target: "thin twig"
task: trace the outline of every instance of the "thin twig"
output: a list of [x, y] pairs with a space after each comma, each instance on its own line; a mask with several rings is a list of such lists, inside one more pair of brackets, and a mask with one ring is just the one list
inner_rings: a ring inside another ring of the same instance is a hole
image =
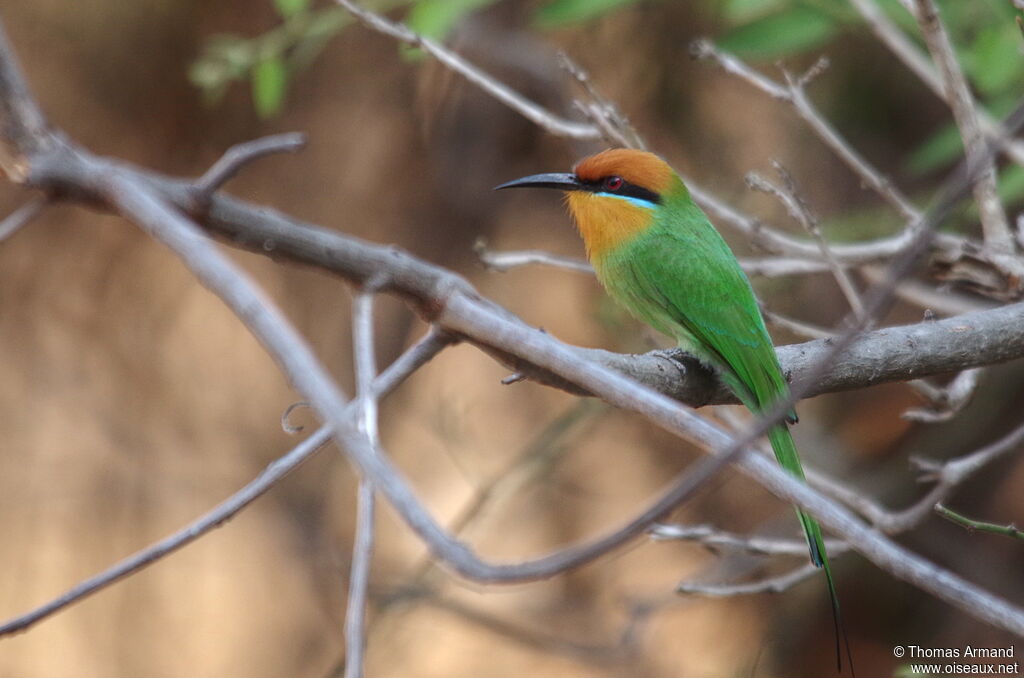
[[807, 563], [784, 574], [746, 583], [724, 584], [713, 584], [689, 581], [678, 584], [676, 588], [677, 593], [717, 597], [726, 597], [767, 593], [780, 593], [813, 576], [818, 572], [818, 568], [811, 563]]
[[[476, 488], [470, 501], [463, 505], [448, 525], [452, 534], [463, 535], [486, 514], [489, 509], [515, 494], [538, 478], [550, 475], [564, 455], [566, 448], [563, 439], [574, 429], [598, 413], [606, 411], [608, 407], [598, 401], [580, 400], [544, 427], [514, 459], [488, 481]], [[419, 583], [415, 576], [411, 585], [415, 586]]]
[[[1000, 306], [988, 299], [959, 293], [947, 287], [936, 288], [916, 279], [905, 279], [896, 287], [895, 294], [902, 300], [938, 315], [953, 316], [968, 314], [987, 309], [993, 309]], [[877, 284], [885, 278], [885, 272], [882, 267], [875, 265], [865, 265], [857, 269], [860, 275], [870, 284]]]
[[[787, 539], [740, 535], [720, 530], [710, 525], [659, 524], [652, 526], [648, 533], [654, 540], [671, 540], [694, 541], [715, 549], [727, 549], [741, 551], [757, 555], [805, 556], [807, 552], [807, 542], [802, 539]], [[845, 542], [826, 538], [825, 543], [830, 556], [849, 550]]]
[[[987, 299], [969, 297], [951, 290], [938, 290], [917, 280], [905, 279], [896, 286], [895, 293], [900, 299], [945, 316], [962, 315], [999, 307]], [[483, 266], [502, 273], [523, 266], [537, 265], [548, 266], [576, 272], [594, 273], [592, 266], [583, 259], [555, 254], [540, 250], [491, 250], [481, 240], [474, 245], [474, 249]], [[768, 278], [816, 274], [830, 271], [830, 266], [819, 259], [793, 258], [771, 256], [758, 258], [742, 257], [737, 259], [747, 276]], [[876, 284], [885, 279], [885, 272], [881, 267], [874, 265], [862, 265], [856, 269], [869, 283]], [[822, 338], [835, 335], [829, 330], [809, 331], [794, 329], [797, 334], [811, 338]], [[776, 316], [781, 326], [787, 324], [787, 319]], [[761, 308], [768, 321], [771, 310]]]
[[3, 94], [0, 98], [0, 167], [12, 182], [19, 183], [26, 181], [31, 170], [30, 157], [54, 147], [59, 142], [49, 131], [45, 117], [30, 93], [8, 39], [2, 22], [0, 22], [0, 90]]
[[[588, 400], [578, 400], [574, 405], [543, 428], [509, 464], [481, 486], [475, 488], [472, 498], [460, 508], [458, 513], [447, 525], [452, 535], [465, 536], [472, 526], [482, 520], [489, 510], [537, 479], [548, 474], [562, 457], [565, 449], [564, 438], [582, 423], [607, 408], [602, 403]], [[438, 573], [438, 563], [428, 555], [424, 560], [412, 568], [412, 576], [388, 595], [379, 597], [380, 611], [374, 618], [369, 629], [370, 634], [379, 629], [387, 616], [409, 601], [409, 592], [415, 592], [414, 601], [431, 599], [437, 592], [436, 580], [429, 579], [429, 575]]]
[[539, 250], [497, 251], [489, 249], [484, 239], [479, 239], [474, 245], [474, 251], [481, 263], [489, 269], [500, 272], [504, 272], [522, 266], [540, 264], [577, 272], [593, 273], [593, 268], [589, 263], [581, 259], [562, 256]]
[[977, 520], [969, 518], [939, 503], [934, 508], [936, 513], [950, 521], [963, 527], [970, 531], [982, 531], [1024, 540], [1024, 532], [1013, 524], [1005, 525]]
[[784, 186], [777, 186], [755, 173], [748, 173], [746, 182], [752, 189], [765, 192], [776, 197], [783, 205], [794, 220], [804, 228], [818, 245], [822, 258], [826, 263], [855, 316], [860, 321], [867, 321], [866, 312], [859, 293], [846, 271], [836, 259], [821, 231], [818, 221], [799, 194], [793, 177], [779, 162], [773, 161], [773, 166], [783, 182]]
[[[148, 566], [180, 549], [228, 521], [265, 493], [299, 465], [308, 459], [331, 440], [330, 426], [323, 426], [287, 453], [270, 464], [252, 481], [199, 518], [166, 538], [116, 563], [102, 572], [83, 581], [54, 599], [24, 614], [0, 624], [0, 637], [24, 631], [38, 622]], [[447, 333], [432, 330], [426, 337], [403, 354], [374, 381], [374, 393], [379, 398], [387, 395], [418, 369], [453, 342]], [[351, 410], [354, 415], [356, 405], [352, 405]]]
[[[362, 678], [364, 670], [364, 654], [366, 642], [365, 618], [372, 557], [374, 546], [375, 494], [370, 479], [362, 478], [359, 483], [357, 499], [356, 525], [345, 619], [345, 678]], [[353, 302], [352, 318], [357, 397], [356, 402], [359, 412], [360, 429], [376, 452], [379, 445], [378, 420], [378, 405], [372, 386], [376, 373], [373, 320], [373, 290], [362, 288], [356, 292]]]
[[646, 150], [645, 141], [616, 105], [598, 92], [587, 72], [577, 64], [565, 52], [560, 52], [558, 56], [560, 64], [584, 90], [589, 101], [575, 101], [576, 107], [593, 123], [604, 132], [606, 137], [613, 142], [624, 147]]
[[[927, 47], [937, 65], [943, 81], [943, 91], [961, 135], [971, 171], [975, 174], [974, 196], [977, 203], [986, 247], [995, 254], [1010, 255], [1016, 250], [1008, 221], [997, 192], [995, 163], [987, 148], [987, 143], [982, 132], [977, 108], [947, 32], [938, 14], [938, 10], [932, 0], [916, 0], [917, 18]], [[1019, 261], [1012, 271], [1018, 274], [1024, 273], [1024, 266]]]
[[[680, 174], [694, 199], [719, 223], [726, 225], [743, 234], [760, 247], [771, 252], [814, 259], [820, 255], [818, 245], [805, 239], [797, 238], [768, 227], [761, 221], [742, 212], [703, 188], [700, 183], [687, 176]], [[883, 262], [911, 247], [918, 234], [918, 228], [904, 228], [896, 234], [858, 243], [835, 243], [830, 246], [836, 259], [847, 265]], [[963, 248], [966, 240], [962, 237], [947, 233], [936, 233], [932, 245], [940, 250], [956, 252]]]
[[901, 415], [903, 419], [925, 423], [937, 423], [950, 420], [964, 408], [971, 400], [984, 370], [979, 367], [959, 373], [945, 388], [937, 388], [921, 380], [917, 380], [908, 383], [914, 388], [930, 399], [932, 405], [928, 408], [915, 408], [907, 410]]
[[432, 56], [448, 68], [466, 78], [489, 94], [547, 131], [558, 136], [587, 140], [599, 139], [603, 134], [593, 125], [564, 119], [546, 110], [468, 62], [460, 56], [441, 45], [416, 33], [400, 22], [394, 22], [349, 0], [334, 0], [368, 27], [408, 45], [419, 48]]
[[806, 275], [829, 272], [829, 265], [819, 260], [800, 257], [788, 257], [773, 256], [769, 257], [737, 257], [741, 267], [747, 275], [752, 277], [756, 276], [772, 278], [786, 276]]
[[49, 200], [44, 196], [37, 196], [24, 204], [0, 222], [0, 242], [6, 240], [40, 214], [49, 203]]
[[807, 72], [799, 78], [794, 78], [784, 70], [786, 85], [781, 84], [753, 69], [738, 58], [719, 49], [708, 39], [699, 39], [692, 44], [691, 51], [697, 58], [713, 60], [726, 72], [739, 78], [772, 97], [790, 104], [796, 112], [828, 147], [859, 176], [864, 185], [872, 189], [888, 202], [909, 222], [914, 222], [921, 218], [921, 213], [893, 183], [846, 142], [808, 99], [806, 93], [806, 84], [828, 64], [827, 60], [822, 58]]
[[246, 165], [258, 159], [272, 154], [297, 152], [305, 147], [307, 142], [305, 134], [294, 132], [269, 136], [236, 144], [230, 148], [195, 182], [194, 187], [198, 199], [207, 201], [211, 195], [233, 177]]
[[[943, 79], [917, 46], [885, 13], [875, 0], [850, 0], [877, 38], [925, 84], [940, 99], [947, 102]], [[1024, 143], [1007, 133], [1003, 126], [983, 110], [979, 110], [979, 118], [980, 124], [987, 138], [1003, 151], [1018, 165], [1024, 165]], [[911, 15], [917, 18], [917, 13], [910, 0], [902, 0], [905, 7]]]
[[[478, 240], [474, 246], [474, 250], [482, 264], [489, 269], [501, 272], [524, 266], [540, 265], [578, 272], [593, 273], [593, 267], [583, 259], [555, 254], [540, 250], [491, 250], [484, 241]], [[748, 276], [777, 277], [793, 275], [815, 274], [829, 271], [829, 266], [823, 261], [803, 258], [763, 257], [761, 258], [739, 258], [740, 265]]]
[[766, 323], [805, 338], [820, 340], [830, 340], [837, 336], [835, 332], [826, 328], [794, 319], [762, 306], [761, 311]]
[[1020, 449], [1024, 442], [1024, 423], [1002, 438], [971, 453], [943, 462], [915, 459], [914, 463], [923, 473], [920, 479], [935, 481], [935, 485], [921, 498], [906, 508], [898, 510], [889, 510], [857, 490], [848, 487], [811, 469], [807, 469], [807, 476], [811, 484], [822, 489], [825, 493], [838, 499], [862, 515], [876, 528], [887, 534], [900, 534], [915, 528], [928, 517], [936, 505], [953, 495], [959, 486], [983, 468]]

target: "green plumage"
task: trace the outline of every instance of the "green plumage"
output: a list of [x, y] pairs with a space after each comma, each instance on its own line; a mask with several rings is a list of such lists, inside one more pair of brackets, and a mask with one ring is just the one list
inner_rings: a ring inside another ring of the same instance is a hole
[[[694, 202], [682, 182], [676, 177], [670, 190], [661, 195], [662, 204], [651, 208], [652, 224], [611, 251], [592, 258], [600, 280], [611, 295], [645, 323], [676, 339], [680, 348], [712, 366], [745, 406], [758, 415], [790, 393], [751, 287], [736, 258], [703, 211]], [[824, 569], [834, 610], [838, 611], [835, 589], [820, 527], [812, 517], [797, 508], [814, 564]], [[768, 437], [780, 466], [804, 480], [803, 469], [786, 422], [771, 428]], [[789, 422], [796, 422], [795, 413], [790, 413]]]

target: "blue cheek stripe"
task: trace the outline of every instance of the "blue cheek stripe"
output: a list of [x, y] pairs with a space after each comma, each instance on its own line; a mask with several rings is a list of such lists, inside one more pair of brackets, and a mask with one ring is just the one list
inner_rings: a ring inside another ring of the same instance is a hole
[[655, 203], [636, 197], [605, 192], [597, 192], [594, 194], [604, 197], [613, 198], [626, 201], [636, 206], [646, 209], [653, 210], [658, 206]]

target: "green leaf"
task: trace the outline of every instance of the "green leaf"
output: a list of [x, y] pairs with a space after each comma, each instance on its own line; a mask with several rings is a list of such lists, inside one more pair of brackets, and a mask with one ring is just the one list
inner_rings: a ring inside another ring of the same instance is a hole
[[749, 59], [766, 60], [790, 55], [819, 47], [835, 35], [839, 28], [837, 21], [831, 17], [813, 9], [805, 7], [795, 7], [786, 11], [769, 15], [732, 30], [717, 42], [721, 48]]
[[[405, 18], [405, 23], [421, 36], [437, 41], [443, 41], [465, 15], [486, 5], [493, 4], [497, 0], [419, 0], [411, 8]], [[404, 58], [414, 61], [422, 59], [425, 55], [421, 49], [402, 46], [401, 53]]]
[[854, 209], [846, 210], [839, 213], [825, 216], [822, 221], [821, 228], [829, 242], [842, 243], [853, 243], [892, 235], [900, 226], [892, 217], [888, 208], [882, 204]]
[[274, 116], [280, 111], [283, 104], [287, 85], [288, 73], [285, 63], [278, 54], [261, 59], [253, 69], [251, 73], [252, 94], [255, 109], [260, 118], [268, 118]]
[[612, 10], [631, 4], [637, 4], [640, 0], [554, 0], [538, 9], [534, 16], [536, 22], [539, 27], [545, 29], [551, 29], [590, 21]]
[[443, 40], [460, 20], [467, 14], [486, 5], [492, 4], [497, 0], [419, 0], [409, 11], [405, 19], [407, 25], [422, 36], [437, 40]]
[[[906, 162], [907, 170], [914, 174], [923, 174], [940, 167], [945, 166], [958, 159], [963, 154], [962, 141], [956, 126], [951, 121], [935, 133], [913, 151]], [[990, 97], [984, 102], [986, 110], [997, 119], [1005, 117], [1017, 106], [1017, 92], [1012, 90], [1000, 95]]]
[[274, 0], [274, 6], [282, 18], [287, 19], [308, 9], [309, 5], [309, 0]]
[[964, 58], [964, 66], [975, 85], [985, 94], [994, 94], [1006, 91], [1019, 81], [1024, 73], [1024, 55], [1021, 51], [1022, 41], [1016, 26], [1008, 23], [1000, 26], [990, 26], [980, 32], [971, 47], [970, 58]]
[[1009, 207], [1018, 203], [1024, 198], [1024, 167], [1014, 164], [1009, 164], [1000, 172], [998, 184], [998, 194], [1004, 206]]
[[932, 171], [953, 161], [962, 153], [962, 141], [957, 128], [953, 123], [949, 123], [919, 146], [912, 152], [906, 163], [909, 172], [919, 175]]
[[735, 24], [744, 23], [765, 15], [782, 9], [786, 0], [724, 0], [722, 8], [722, 16], [730, 23]]
[[[902, 3], [901, 0], [877, 0], [877, 3], [885, 16], [915, 39], [920, 35], [920, 29], [916, 20]], [[949, 22], [944, 15], [943, 20]]]

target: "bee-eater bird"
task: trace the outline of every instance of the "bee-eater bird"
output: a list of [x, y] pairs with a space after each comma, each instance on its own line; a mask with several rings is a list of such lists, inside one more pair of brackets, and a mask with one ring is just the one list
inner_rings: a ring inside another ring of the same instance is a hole
[[[790, 393], [750, 284], [733, 253], [677, 175], [664, 160], [651, 153], [625, 149], [611, 149], [581, 160], [570, 173], [536, 174], [502, 184], [497, 189], [525, 187], [554, 188], [565, 192], [567, 203], [599, 280], [610, 295], [638, 318], [678, 342], [679, 347], [713, 369], [746, 407], [756, 414], [765, 413]], [[796, 512], [808, 542], [812, 563], [824, 570], [837, 628], [837, 656], [840, 623], [838, 599], [820, 526], [815, 519], [798, 508]], [[799, 479], [805, 475], [788, 425], [798, 420], [792, 410], [785, 420], [769, 429], [768, 437], [779, 464]]]

